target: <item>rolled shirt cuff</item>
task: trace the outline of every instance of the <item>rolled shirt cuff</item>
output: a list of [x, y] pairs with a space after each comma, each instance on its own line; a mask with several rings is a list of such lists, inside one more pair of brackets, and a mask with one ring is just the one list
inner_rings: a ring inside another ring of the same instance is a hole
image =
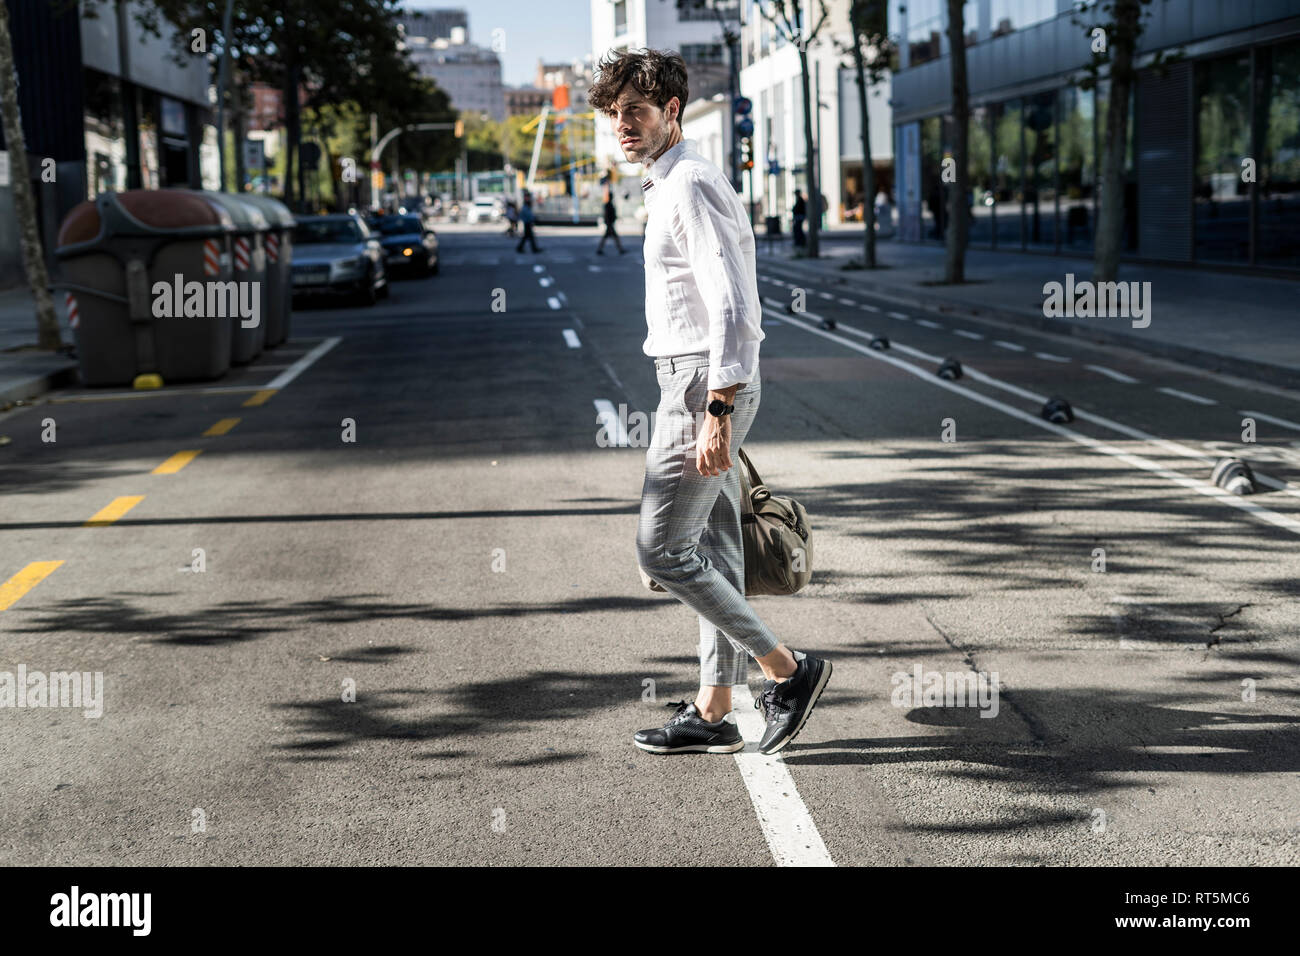
[[747, 383], [752, 377], [743, 364], [738, 363], [727, 365], [710, 365], [707, 380], [707, 387], [711, 390], [721, 390], [734, 385]]

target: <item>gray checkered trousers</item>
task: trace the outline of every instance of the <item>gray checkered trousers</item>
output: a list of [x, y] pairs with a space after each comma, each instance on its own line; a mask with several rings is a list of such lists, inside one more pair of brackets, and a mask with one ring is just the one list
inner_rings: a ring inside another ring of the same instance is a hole
[[696, 438], [707, 414], [708, 352], [657, 358], [655, 364], [661, 395], [647, 458], [636, 544], [640, 568], [699, 616], [701, 685], [733, 685], [746, 683], [749, 656], [760, 657], [776, 649], [779, 642], [744, 597], [744, 556], [740, 517], [740, 465], [737, 454], [753, 422], [762, 395], [759, 375], [736, 391], [731, 426], [732, 467], [717, 476], [700, 475], [696, 467]]

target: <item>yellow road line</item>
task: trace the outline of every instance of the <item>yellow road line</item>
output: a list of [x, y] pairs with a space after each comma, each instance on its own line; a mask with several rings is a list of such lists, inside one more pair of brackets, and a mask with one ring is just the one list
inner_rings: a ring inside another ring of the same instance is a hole
[[203, 437], [210, 437], [224, 435], [233, 429], [241, 420], [240, 418], [225, 418], [218, 421], [203, 433]]
[[251, 396], [243, 403], [243, 407], [254, 407], [262, 405], [272, 397], [279, 389], [261, 389]]
[[0, 586], [0, 611], [7, 610], [23, 596], [62, 565], [64, 560], [32, 562]]
[[201, 450], [186, 450], [174, 454], [153, 470], [152, 474], [161, 475], [174, 474], [178, 472], [201, 453]]
[[142, 500], [145, 496], [122, 496], [115, 499], [89, 519], [84, 526], [88, 527], [95, 526], [106, 526], [118, 520]]

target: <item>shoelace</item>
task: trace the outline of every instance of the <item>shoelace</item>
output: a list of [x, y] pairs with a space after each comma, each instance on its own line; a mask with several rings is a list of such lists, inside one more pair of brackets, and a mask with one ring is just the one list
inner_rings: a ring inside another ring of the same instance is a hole
[[765, 718], [769, 721], [776, 719], [778, 715], [789, 710], [788, 706], [781, 702], [778, 696], [778, 688], [782, 685], [776, 684], [771, 687], [763, 690], [755, 700], [754, 707], [762, 712]]
[[690, 702], [684, 701], [678, 701], [666, 704], [665, 706], [677, 708], [672, 716], [667, 723], [672, 724], [677, 722], [683, 717]]

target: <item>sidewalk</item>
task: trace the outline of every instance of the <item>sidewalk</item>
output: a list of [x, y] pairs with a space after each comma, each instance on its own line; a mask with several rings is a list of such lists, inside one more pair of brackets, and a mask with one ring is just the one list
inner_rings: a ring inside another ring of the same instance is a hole
[[[51, 389], [75, 382], [76, 361], [63, 354], [36, 350], [37, 335], [34, 303], [28, 289], [21, 286], [10, 290], [0, 290], [0, 408], [14, 401], [33, 398]], [[72, 344], [72, 332], [60, 318], [60, 333], [65, 344]]]
[[1130, 319], [1044, 317], [1044, 283], [1065, 282], [1069, 272], [1079, 281], [1092, 279], [1092, 259], [971, 249], [964, 260], [967, 284], [954, 287], [933, 284], [942, 280], [945, 254], [942, 245], [878, 241], [876, 270], [842, 270], [847, 259], [862, 256], [862, 230], [858, 226], [822, 234], [821, 258], [814, 261], [793, 258], [789, 238], [774, 244], [769, 254], [767, 239], [758, 236], [759, 265], [778, 263], [828, 277], [904, 304], [1018, 324], [1128, 347], [1189, 364], [1291, 388], [1300, 388], [1300, 281], [1148, 264], [1121, 264], [1119, 281], [1151, 283], [1150, 326], [1133, 329]]

